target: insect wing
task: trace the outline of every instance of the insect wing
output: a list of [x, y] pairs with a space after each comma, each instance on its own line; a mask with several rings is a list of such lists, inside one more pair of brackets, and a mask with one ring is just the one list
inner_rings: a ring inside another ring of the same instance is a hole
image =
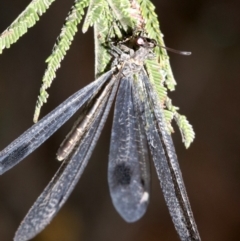
[[113, 128], [112, 126], [111, 140], [108, 170], [108, 181], [112, 200], [115, 207], [119, 214], [128, 222], [133, 222], [141, 218], [141, 217], [145, 212], [147, 208], [149, 200], [149, 164], [146, 139], [144, 137], [141, 133], [141, 126], [135, 112], [133, 103], [132, 86], [133, 77], [122, 77], [116, 100], [114, 113]]
[[146, 73], [142, 70], [140, 74], [143, 84], [142, 94], [145, 95], [144, 99], [146, 99], [144, 109], [146, 121], [146, 131], [149, 145], [157, 173], [163, 193], [167, 205], [174, 224], [179, 236], [182, 241], [199, 241], [201, 240], [199, 235], [197, 229], [193, 216], [180, 169], [171, 136], [167, 132], [161, 107], [153, 88]]
[[[103, 102], [106, 101], [106, 96], [109, 96], [109, 92], [111, 91], [115, 79], [113, 78], [111, 82], [107, 85], [105, 87], [101, 92], [101, 95], [96, 97], [96, 98], [91, 101], [85, 111], [83, 111], [80, 117], [75, 123], [73, 127], [60, 146], [57, 153], [57, 158], [58, 160], [62, 160], [66, 158], [72, 151], [77, 143], [82, 140], [81, 139], [85, 133], [89, 129], [96, 117], [96, 116], [101, 108]], [[83, 116], [84, 113], [84, 118]]]
[[103, 85], [112, 75], [113, 70], [111, 70], [99, 78], [95, 81], [85, 87], [74, 94], [65, 101], [37, 123], [30, 128], [8, 146], [0, 152], [0, 174], [2, 174], [17, 164], [27, 156], [31, 153], [44, 142], [57, 130], [80, 108], [82, 107], [96, 95]]
[[96, 144], [106, 120], [116, 93], [118, 82], [119, 81], [115, 81], [110, 97], [105, 100], [102, 107], [91, 126], [83, 138], [76, 150], [64, 161], [59, 169], [51, 181], [36, 201], [22, 222], [20, 226], [15, 235], [14, 241], [26, 241], [34, 237], [46, 227], [57, 213], [62, 206], [66, 201], [82, 174], [84, 170]]

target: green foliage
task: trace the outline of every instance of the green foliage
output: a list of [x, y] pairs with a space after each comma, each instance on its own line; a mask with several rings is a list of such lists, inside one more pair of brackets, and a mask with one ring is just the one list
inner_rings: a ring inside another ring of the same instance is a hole
[[126, 31], [130, 28], [134, 28], [135, 24], [135, 19], [131, 17], [130, 8], [131, 10], [131, 5], [129, 0], [107, 0], [108, 3], [111, 9], [112, 14], [115, 21], [117, 20], [121, 23], [121, 27]]
[[107, 67], [111, 59], [111, 57], [109, 53], [105, 47], [104, 49], [104, 44], [106, 40], [108, 35], [109, 27], [103, 19], [100, 19], [99, 21], [94, 24], [94, 37], [96, 41], [94, 41], [95, 45], [95, 74], [96, 78], [100, 76], [104, 71]]
[[76, 0], [69, 13], [65, 21], [65, 23], [57, 40], [53, 48], [52, 54], [47, 58], [46, 63], [48, 64], [46, 69], [42, 80], [42, 84], [36, 105], [33, 121], [37, 123], [38, 117], [39, 119], [40, 110], [43, 104], [47, 102], [48, 94], [45, 90], [50, 87], [53, 80], [56, 76], [56, 72], [59, 67], [61, 62], [65, 56], [67, 51], [69, 49], [72, 42], [77, 31], [77, 26], [81, 21], [82, 17], [84, 13], [84, 8], [88, 6], [90, 0]]
[[86, 15], [82, 30], [84, 34], [87, 30], [88, 30], [89, 26], [93, 26], [93, 24], [99, 21], [103, 17], [104, 11], [106, 7], [107, 4], [106, 1], [100, 0], [93, 0], [95, 1], [91, 1], [89, 6], [88, 9], [87, 15]]
[[156, 49], [157, 62], [160, 64], [160, 68], [162, 72], [165, 72], [164, 76], [165, 76], [164, 82], [166, 83], [167, 88], [171, 91], [175, 89], [176, 82], [172, 73], [171, 68], [169, 61], [169, 57], [166, 50], [164, 48], [160, 48], [165, 46], [163, 38], [163, 34], [160, 32], [160, 28], [156, 13], [154, 12], [155, 8], [153, 4], [148, 0], [136, 0], [139, 2], [143, 18], [146, 20], [145, 30], [149, 37], [156, 40], [160, 47]]
[[[148, 0], [75, 0], [75, 1], [66, 19], [65, 23], [55, 44], [52, 53], [46, 61], [47, 65], [43, 78], [43, 82], [40, 91], [36, 106], [34, 118], [35, 123], [38, 119], [42, 105], [47, 101], [48, 95], [47, 90], [56, 76], [56, 72], [71, 45], [72, 42], [78, 29], [78, 25], [81, 21], [84, 14], [84, 9], [88, 7], [87, 13], [85, 19], [82, 29], [84, 34], [90, 26], [94, 26], [95, 60], [95, 75], [98, 76], [105, 72], [110, 64], [111, 57], [106, 48], [109, 37], [120, 39], [124, 38], [124, 33], [138, 29], [144, 32], [148, 37], [156, 40], [159, 46], [155, 48], [155, 58], [146, 62], [146, 69], [150, 79], [159, 97], [159, 103], [164, 110], [165, 119], [169, 133], [174, 132], [171, 122], [175, 120], [180, 130], [184, 144], [188, 148], [195, 136], [192, 126], [190, 125], [185, 116], [179, 114], [177, 107], [173, 106], [171, 101], [167, 95], [167, 90], [171, 91], [175, 89], [176, 82], [173, 76], [167, 52], [164, 48], [163, 34], [160, 31], [159, 24], [154, 5]], [[19, 16], [0, 36], [0, 54], [4, 48], [8, 48], [27, 32], [27, 29], [33, 26], [39, 18], [47, 9], [54, 0], [33, 0]]]
[[143, 18], [146, 22], [145, 26], [145, 30], [149, 37], [156, 40], [160, 47], [155, 50], [156, 57], [155, 60], [149, 60], [146, 65], [149, 76], [159, 97], [161, 105], [167, 107], [164, 109], [165, 119], [169, 133], [174, 132], [171, 122], [174, 118], [179, 128], [182, 136], [183, 143], [187, 149], [195, 138], [195, 134], [191, 125], [186, 118], [186, 117], [178, 113], [178, 108], [172, 105], [171, 100], [167, 96], [167, 89], [171, 91], [175, 89], [176, 82], [173, 76], [167, 52], [164, 48], [160, 48], [165, 46], [163, 38], [163, 34], [160, 32], [160, 28], [156, 13], [154, 12], [155, 8], [153, 4], [148, 0], [137, 0], [140, 5], [140, 8]]
[[[110, 54], [105, 47], [105, 42], [109, 41], [108, 37], [116, 37], [121, 40], [122, 36], [122, 30], [126, 31], [130, 28], [133, 28], [134, 24], [134, 19], [131, 19], [129, 12], [125, 10], [130, 8], [130, 4], [129, 0], [97, 0], [98, 4], [102, 6], [101, 14], [99, 14], [99, 18], [95, 17], [95, 21], [91, 23], [94, 25], [94, 31], [95, 39], [94, 37], [95, 47], [95, 73], [96, 77], [100, 76], [106, 69], [110, 62], [111, 58]], [[91, 16], [89, 12], [91, 8], [90, 5], [83, 27], [83, 32], [86, 30], [85, 26], [89, 26], [88, 22], [89, 16]], [[118, 26], [116, 23], [117, 20], [121, 26]], [[97, 6], [94, 0], [94, 6]], [[108, 36], [110, 32], [111, 36]]]
[[[180, 130], [182, 138], [182, 140], [186, 148], [188, 148], [193, 141], [195, 137], [195, 134], [192, 125], [190, 124], [185, 116], [178, 113], [178, 110], [179, 108], [172, 105], [172, 102], [170, 98], [167, 98], [165, 103], [168, 110], [169, 111], [172, 113], [172, 119], [174, 118]], [[168, 121], [168, 117], [167, 119], [165, 114], [165, 117]], [[170, 128], [172, 128], [171, 126], [170, 124]], [[173, 129], [172, 130], [173, 132]]]
[[157, 60], [147, 60], [146, 66], [149, 77], [154, 86], [157, 92], [161, 102], [163, 105], [167, 97], [167, 90], [165, 86], [164, 85], [165, 78], [164, 74], [165, 72], [161, 70], [161, 69], [160, 65], [155, 61]]
[[[94, 40], [95, 48], [95, 73], [96, 77], [97, 77], [103, 73], [110, 61], [111, 57], [108, 52], [106, 48], [105, 49], [104, 44], [107, 40], [107, 38], [110, 26], [109, 23], [112, 23], [113, 21], [112, 15], [111, 15], [108, 3], [104, 0], [97, 0], [96, 2], [92, 1], [88, 9], [87, 15], [86, 15], [82, 30], [84, 34], [88, 30], [89, 26], [94, 26], [94, 36], [95, 42]], [[98, 14], [95, 13], [98, 11]]]
[[41, 15], [46, 12], [46, 11], [49, 7], [55, 0], [33, 0], [26, 8], [15, 20], [0, 36], [0, 54], [2, 53], [3, 49], [8, 48], [27, 32], [28, 28], [29, 28], [35, 25]]

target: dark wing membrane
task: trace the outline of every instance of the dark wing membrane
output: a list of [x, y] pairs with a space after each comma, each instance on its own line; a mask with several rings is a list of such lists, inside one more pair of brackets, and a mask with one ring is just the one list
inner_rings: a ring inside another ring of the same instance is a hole
[[69, 156], [63, 163], [58, 171], [43, 192], [36, 201], [22, 222], [15, 236], [14, 241], [26, 241], [34, 237], [46, 227], [57, 213], [64, 203], [65, 203], [83, 172], [91, 155], [99, 137], [109, 112], [116, 93], [118, 82], [117, 80], [113, 79], [115, 82], [109, 98], [109, 94], [99, 109], [95, 119], [91, 126], [84, 136], [78, 147]]
[[111, 138], [108, 171], [108, 181], [112, 200], [115, 207], [119, 214], [128, 222], [133, 222], [141, 218], [141, 217], [146, 211], [149, 200], [149, 170], [148, 163], [149, 165], [146, 139], [141, 135], [140, 124], [138, 120], [134, 109], [132, 91], [132, 85], [133, 77], [122, 77], [116, 100]]
[[191, 241], [196, 240], [200, 241], [200, 238], [192, 212], [181, 173], [171, 136], [167, 132], [161, 107], [157, 96], [152, 87], [149, 79], [143, 69], [140, 74], [140, 78], [143, 82], [143, 89], [139, 88], [142, 94], [145, 95], [144, 99], [146, 99], [144, 107], [146, 126], [146, 131], [149, 145], [158, 176], [169, 211], [176, 229], [182, 241], [190, 240]]
[[84, 88], [74, 94], [65, 101], [37, 123], [30, 128], [8, 146], [0, 152], [0, 174], [2, 174], [17, 164], [38, 147], [47, 139], [58, 129], [80, 108], [86, 105], [98, 92], [106, 81], [109, 80], [112, 75], [113, 71], [111, 70]]

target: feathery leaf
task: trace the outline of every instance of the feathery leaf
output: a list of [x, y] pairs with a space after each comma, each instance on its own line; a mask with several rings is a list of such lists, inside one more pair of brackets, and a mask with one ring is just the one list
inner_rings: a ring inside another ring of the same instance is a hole
[[2, 53], [3, 49], [8, 48], [14, 43], [22, 36], [27, 32], [28, 28], [33, 27], [39, 19], [39, 18], [49, 7], [55, 0], [33, 0], [26, 8], [15, 20], [0, 36], [0, 54]]
[[53, 48], [52, 54], [50, 55], [46, 61], [48, 65], [43, 77], [42, 81], [43, 83], [40, 90], [40, 94], [39, 94], [35, 109], [34, 117], [33, 122], [37, 122], [39, 117], [40, 111], [43, 103], [46, 103], [48, 96], [46, 89], [50, 87], [53, 80], [56, 76], [56, 71], [60, 66], [61, 61], [62, 61], [66, 54], [66, 51], [69, 49], [72, 42], [77, 31], [77, 26], [80, 22], [84, 13], [84, 8], [88, 6], [90, 0], [76, 0], [70, 11], [64, 25], [58, 38], [57, 39], [56, 43]]

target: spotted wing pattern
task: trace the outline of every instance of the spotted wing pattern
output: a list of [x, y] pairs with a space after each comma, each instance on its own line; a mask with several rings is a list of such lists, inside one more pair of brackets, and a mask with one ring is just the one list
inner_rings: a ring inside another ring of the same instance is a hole
[[116, 209], [126, 222], [133, 222], [141, 218], [146, 211], [149, 201], [149, 183], [150, 179], [149, 168], [149, 161], [146, 137], [142, 132], [143, 128], [134, 108], [132, 89], [133, 76], [122, 77], [115, 104], [113, 125], [111, 135], [111, 140], [108, 171], [108, 181], [112, 200]]
[[86, 166], [96, 144], [100, 135], [113, 102], [118, 84], [118, 80], [113, 79], [111, 85], [115, 81], [112, 92], [107, 95], [92, 124], [85, 134], [82, 140], [76, 148], [63, 163], [51, 181], [36, 201], [22, 222], [15, 236], [14, 241], [25, 241], [31, 239], [44, 229], [54, 217], [62, 206], [66, 201], [80, 178]]
[[113, 72], [114, 71], [110, 70], [95, 81], [85, 87], [74, 94], [46, 116], [37, 123], [30, 128], [8, 146], [0, 152], [0, 174], [2, 174], [17, 164], [37, 148], [57, 130], [79, 109], [84, 107], [98, 92], [101, 88], [105, 82], [111, 78]]

